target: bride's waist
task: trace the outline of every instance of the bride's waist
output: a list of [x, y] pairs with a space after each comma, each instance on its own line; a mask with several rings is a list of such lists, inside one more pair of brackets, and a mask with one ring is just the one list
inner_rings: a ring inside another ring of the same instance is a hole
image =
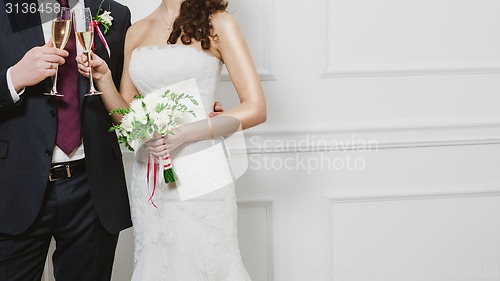
[[[222, 144], [221, 148], [224, 147], [223, 142], [223, 138], [215, 138], [217, 139], [204, 140], [189, 142], [182, 145], [178, 147], [174, 150], [170, 152], [170, 156], [174, 162], [176, 158], [181, 158], [187, 156], [201, 154], [200, 152], [206, 151], [208, 149], [218, 145]], [[146, 148], [142, 147], [137, 149], [135, 153], [136, 160], [144, 163], [148, 163], [149, 157], [149, 152]], [[225, 154], [219, 153], [214, 157], [225, 157]]]

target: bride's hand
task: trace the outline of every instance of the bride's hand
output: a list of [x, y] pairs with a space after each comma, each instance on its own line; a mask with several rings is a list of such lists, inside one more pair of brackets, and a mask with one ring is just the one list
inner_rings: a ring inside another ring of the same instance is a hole
[[[106, 62], [101, 58], [97, 55], [91, 52], [91, 61], [90, 61], [92, 68], [92, 75], [94, 80], [99, 80], [110, 72], [109, 68]], [[89, 78], [89, 72], [87, 54], [82, 54], [76, 57], [76, 59], [78, 66], [78, 71], [85, 77]]]
[[155, 133], [154, 137], [150, 140], [146, 142], [147, 147], [150, 153], [155, 156], [159, 157], [163, 157], [167, 155], [181, 145], [186, 142], [185, 134], [183, 130], [177, 128], [173, 130], [174, 135], [167, 135], [163, 136], [157, 133]]

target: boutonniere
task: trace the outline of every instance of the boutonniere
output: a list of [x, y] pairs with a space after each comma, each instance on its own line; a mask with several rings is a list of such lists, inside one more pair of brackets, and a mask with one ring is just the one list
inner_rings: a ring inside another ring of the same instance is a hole
[[[111, 53], [109, 47], [109, 46], [104, 36], [109, 30], [112, 25], [113, 17], [111, 16], [111, 12], [103, 9], [102, 10], [102, 6], [105, 0], [103, 0], [100, 4], [95, 17], [94, 15], [93, 21], [94, 27], [100, 39], [105, 47], [107, 51], [109, 56], [111, 57]], [[104, 28], [104, 32], [100, 31], [99, 25], [102, 25]], [[110, 8], [108, 5], [108, 9], [110, 10]]]

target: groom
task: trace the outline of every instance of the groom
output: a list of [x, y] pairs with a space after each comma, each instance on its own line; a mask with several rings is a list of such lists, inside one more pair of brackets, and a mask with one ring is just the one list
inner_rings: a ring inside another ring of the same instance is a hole
[[[69, 51], [57, 50], [50, 45], [51, 23], [43, 20], [42, 9], [22, 9], [34, 5], [47, 8], [48, 0], [4, 0], [5, 6], [0, 7], [0, 100], [0, 281], [40, 281], [50, 242], [53, 236], [57, 243], [53, 259], [55, 276], [58, 281], [110, 281], [118, 233], [122, 230], [131, 226], [130, 214], [121, 153], [115, 134], [107, 132], [112, 123], [99, 96], [83, 97], [89, 87], [89, 81], [77, 73], [75, 58], [76, 54], [76, 43], [73, 34], [65, 49]], [[130, 25], [130, 11], [126, 7], [111, 0], [105, 0], [101, 5], [115, 19], [105, 37], [110, 49], [110, 56], [98, 35], [95, 41], [95, 52], [106, 61], [113, 73], [115, 84], [119, 85], [122, 71], [124, 42], [126, 31]], [[98, 10], [101, 0], [59, 0], [60, 5], [75, 8], [90, 7], [93, 15], [100, 14]], [[65, 97], [51, 97], [42, 94], [50, 91], [57, 64], [61, 64], [58, 73], [58, 91]], [[221, 104], [215, 103], [215, 111], [222, 111]]]
[[[120, 148], [115, 134], [107, 131], [113, 124], [99, 96], [84, 97], [90, 82], [78, 74], [75, 59], [77, 52], [75, 39], [73, 34], [65, 50], [56, 50], [49, 42], [51, 37], [51, 22], [44, 24], [41, 9], [22, 9], [24, 4], [41, 6], [56, 2], [40, 0], [5, 0], [5, 7], [0, 7], [0, 122], [0, 281], [40, 281], [51, 238], [55, 238], [57, 245], [53, 258], [55, 278], [62, 281], [91, 281], [110, 280], [118, 234], [122, 230], [131, 226], [128, 198]], [[130, 10], [124, 6], [111, 0], [105, 0], [102, 5], [103, 9], [110, 11], [113, 18], [112, 26], [105, 36], [110, 49], [110, 56], [97, 34], [95, 41], [95, 52], [107, 61], [114, 75], [114, 81], [118, 86], [122, 70], [124, 40], [127, 29], [130, 25]], [[60, 5], [75, 8], [90, 7], [93, 15], [97, 15], [101, 0], [59, 0]], [[57, 64], [61, 64], [59, 68], [58, 91], [65, 97], [52, 97], [42, 94], [49, 92], [52, 86], [52, 78]]]

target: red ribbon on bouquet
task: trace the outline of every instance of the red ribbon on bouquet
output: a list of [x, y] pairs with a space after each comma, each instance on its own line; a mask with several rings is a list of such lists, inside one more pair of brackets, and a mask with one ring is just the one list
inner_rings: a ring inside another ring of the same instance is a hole
[[151, 158], [153, 158], [153, 172], [154, 176], [153, 183], [153, 189], [150, 197], [149, 200], [156, 209], [157, 207], [154, 203], [153, 198], [155, 194], [157, 185], [157, 170], [159, 166], [158, 163], [157, 158], [150, 154], [149, 155], [148, 159], [147, 178], [147, 185], [149, 189], [150, 184], [151, 164]]
[[[147, 173], [147, 183], [148, 189], [150, 186], [150, 177], [153, 173], [153, 188], [150, 196], [148, 202], [149, 200], [156, 209], [157, 207], [153, 200], [154, 195], [155, 195], [158, 184], [158, 169], [163, 166], [163, 172], [165, 183], [175, 182], [176, 175], [173, 171], [172, 166], [172, 162], [170, 156], [168, 153], [165, 157], [161, 158], [161, 164], [158, 160], [158, 158], [150, 154], [148, 158]], [[151, 167], [154, 170], [151, 174]], [[150, 160], [153, 158], [153, 161]]]

